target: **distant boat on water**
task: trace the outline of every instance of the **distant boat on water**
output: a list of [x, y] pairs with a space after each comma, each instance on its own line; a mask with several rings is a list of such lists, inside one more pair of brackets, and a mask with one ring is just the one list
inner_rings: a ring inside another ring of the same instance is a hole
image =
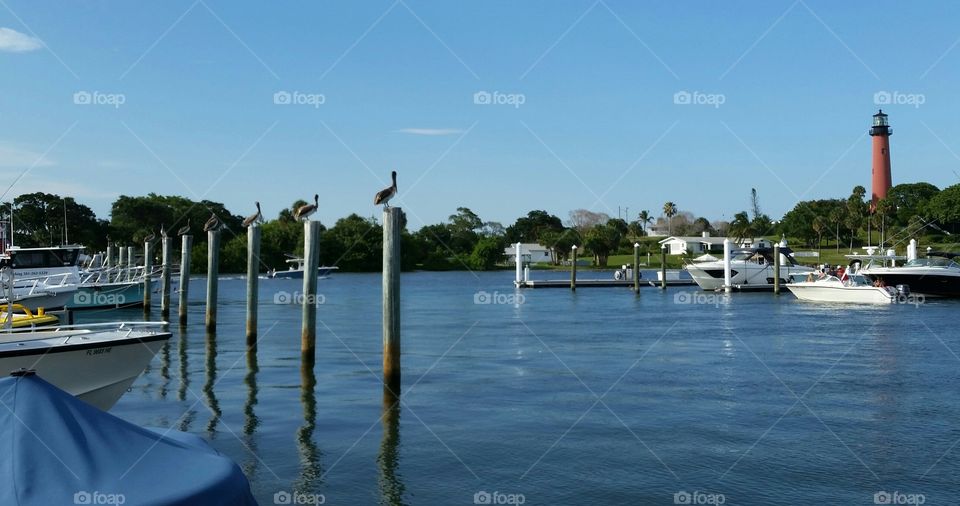
[[[280, 270], [272, 269], [267, 273], [269, 278], [282, 279], [303, 279], [304, 275], [304, 258], [293, 255], [286, 254], [287, 258], [286, 263], [289, 264], [287, 270]], [[320, 266], [317, 272], [317, 276], [322, 279], [327, 278], [335, 271], [339, 269], [337, 266]]]

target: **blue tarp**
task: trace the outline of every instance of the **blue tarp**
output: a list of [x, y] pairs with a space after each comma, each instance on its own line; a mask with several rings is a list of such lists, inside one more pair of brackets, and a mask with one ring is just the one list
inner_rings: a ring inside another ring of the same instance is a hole
[[0, 378], [0, 506], [39, 506], [89, 504], [159, 505], [256, 505], [246, 478], [236, 464], [207, 445], [201, 438], [172, 430], [166, 437], [159, 432], [139, 427], [89, 405], [60, 390], [36, 375]]

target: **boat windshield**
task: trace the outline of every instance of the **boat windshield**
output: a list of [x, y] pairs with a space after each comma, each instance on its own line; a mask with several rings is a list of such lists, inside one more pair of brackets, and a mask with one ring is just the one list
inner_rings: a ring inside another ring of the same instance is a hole
[[919, 258], [908, 261], [904, 266], [911, 267], [944, 267], [957, 266], [951, 259], [940, 257], [928, 257], [926, 258]]

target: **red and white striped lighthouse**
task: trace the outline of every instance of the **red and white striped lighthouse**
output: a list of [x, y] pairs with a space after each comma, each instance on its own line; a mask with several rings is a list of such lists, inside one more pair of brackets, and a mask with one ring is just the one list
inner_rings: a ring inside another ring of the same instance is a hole
[[873, 117], [873, 126], [869, 133], [873, 137], [872, 146], [872, 203], [871, 208], [875, 208], [877, 201], [886, 197], [889, 190], [892, 186], [891, 167], [889, 145], [889, 136], [893, 134], [889, 124], [887, 115], [880, 110]]

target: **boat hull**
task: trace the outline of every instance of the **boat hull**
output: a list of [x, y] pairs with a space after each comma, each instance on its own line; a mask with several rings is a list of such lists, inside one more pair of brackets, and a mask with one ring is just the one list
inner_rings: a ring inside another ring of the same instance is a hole
[[[773, 290], [773, 266], [769, 264], [763, 265], [741, 262], [731, 262], [731, 284], [735, 287], [741, 289], [766, 290]], [[701, 289], [710, 291], [724, 288], [724, 274], [722, 262], [709, 262], [700, 264], [692, 264], [685, 267], [688, 272]], [[795, 266], [782, 266], [780, 276], [782, 284], [786, 284], [792, 274], [813, 272], [812, 268]]]
[[73, 298], [77, 291], [75, 285], [65, 285], [58, 287], [46, 288], [31, 294], [25, 293], [18, 293], [20, 289], [15, 289], [14, 296], [14, 303], [22, 305], [33, 312], [38, 312], [40, 308], [47, 310], [55, 310], [64, 308], [67, 303]]
[[[278, 271], [272, 274], [271, 278], [278, 279], [303, 279], [304, 275], [304, 270], [288, 270], [286, 271]], [[317, 274], [319, 278], [327, 278], [335, 269], [320, 267]]]
[[[77, 333], [70, 337], [43, 337], [55, 333], [40, 331], [33, 333], [0, 334], [6, 342], [0, 344], [0, 373], [5, 374], [22, 369], [33, 369], [40, 377], [86, 402], [103, 410], [109, 410], [141, 374], [156, 354], [170, 337], [170, 333], [155, 333], [143, 334], [122, 332], [102, 333]], [[15, 336], [20, 341], [9, 341]]]
[[[78, 289], [76, 295], [71, 298], [65, 307], [69, 309], [95, 309], [129, 307], [138, 307], [143, 305], [144, 297], [143, 282], [120, 282], [89, 285], [81, 285]], [[151, 291], [153, 288], [155, 281], [151, 281]]]
[[960, 276], [925, 273], [898, 272], [894, 269], [863, 271], [862, 273], [871, 280], [882, 279], [887, 286], [908, 285], [911, 293], [932, 297], [943, 297], [956, 298], [960, 297]]
[[799, 283], [785, 285], [797, 298], [804, 301], [838, 303], [883, 304], [890, 304], [896, 300], [896, 295], [885, 288], [868, 286], [822, 286], [815, 282]]

